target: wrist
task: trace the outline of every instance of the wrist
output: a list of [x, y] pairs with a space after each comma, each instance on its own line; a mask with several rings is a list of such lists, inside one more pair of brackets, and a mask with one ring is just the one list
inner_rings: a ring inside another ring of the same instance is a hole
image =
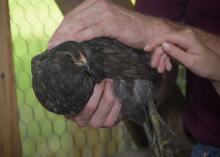
[[[141, 14], [136, 12], [133, 12], [133, 20], [136, 25], [134, 26], [136, 27], [136, 31], [141, 32], [141, 37], [139, 37], [139, 39], [141, 38], [141, 43], [139, 46], [139, 48], [144, 48], [150, 40], [168, 32], [173, 32], [171, 31], [179, 30], [181, 27], [183, 30], [183, 26], [170, 21], [163, 18], [156, 17], [144, 15]], [[137, 27], [135, 26], [139, 26], [140, 27]]]
[[181, 30], [185, 27], [181, 26], [183, 25], [177, 24], [166, 19], [162, 18], [147, 16], [146, 17], [146, 28], [145, 26], [147, 33], [146, 38], [147, 36], [147, 41], [148, 41], [158, 36], [158, 37], [163, 34], [170, 32], [177, 31], [177, 30]]

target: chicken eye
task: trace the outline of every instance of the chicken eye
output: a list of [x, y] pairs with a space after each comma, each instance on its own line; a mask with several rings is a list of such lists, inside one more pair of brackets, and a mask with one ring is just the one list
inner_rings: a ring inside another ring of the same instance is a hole
[[86, 58], [83, 54], [83, 53], [80, 52], [78, 56], [77, 57], [73, 56], [70, 52], [64, 52], [64, 54], [65, 54], [70, 58], [73, 60], [74, 64], [81, 65], [86, 65], [87, 63], [87, 59]]

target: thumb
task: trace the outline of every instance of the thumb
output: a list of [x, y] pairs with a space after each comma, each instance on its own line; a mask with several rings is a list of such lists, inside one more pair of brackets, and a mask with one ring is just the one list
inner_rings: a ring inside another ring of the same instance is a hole
[[180, 32], [175, 32], [171, 33], [167, 33], [163, 34], [158, 37], [158, 36], [155, 37], [149, 41], [148, 40], [148, 44], [145, 46], [144, 50], [147, 51], [151, 51], [160, 45], [165, 42], [174, 43], [176, 45], [177, 45], [183, 49], [188, 49], [190, 44], [191, 44], [189, 39], [186, 36], [186, 35]]
[[187, 67], [190, 65], [190, 62], [192, 58], [192, 55], [187, 53], [187, 52], [176, 46], [170, 43], [166, 42], [165, 41], [162, 45], [162, 47], [167, 54], [178, 61], [182, 64]]

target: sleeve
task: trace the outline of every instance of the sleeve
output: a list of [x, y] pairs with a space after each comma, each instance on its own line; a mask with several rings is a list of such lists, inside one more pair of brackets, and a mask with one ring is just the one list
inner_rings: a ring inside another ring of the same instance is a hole
[[174, 21], [178, 22], [183, 20], [185, 15], [185, 12], [187, 5], [188, 0], [137, 0], [136, 3], [135, 10], [140, 13], [152, 16], [161, 17]]

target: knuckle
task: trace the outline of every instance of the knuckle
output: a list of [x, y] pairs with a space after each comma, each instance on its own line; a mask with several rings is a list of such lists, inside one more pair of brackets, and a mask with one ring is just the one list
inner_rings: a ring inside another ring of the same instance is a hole
[[84, 108], [86, 109], [84, 110], [87, 114], [91, 114], [95, 112], [96, 108], [92, 106], [88, 106]]
[[112, 80], [114, 79], [106, 78], [105, 81], [107, 84], [112, 85], [114, 81]]
[[115, 101], [115, 97], [113, 92], [112, 85], [105, 85], [110, 87], [106, 87], [106, 89], [103, 96], [103, 100], [104, 104], [113, 105]]
[[106, 102], [104, 104], [108, 105], [112, 105], [113, 107], [114, 101], [114, 96], [113, 98], [112, 94], [105, 94], [103, 98], [104, 100], [102, 101]]

